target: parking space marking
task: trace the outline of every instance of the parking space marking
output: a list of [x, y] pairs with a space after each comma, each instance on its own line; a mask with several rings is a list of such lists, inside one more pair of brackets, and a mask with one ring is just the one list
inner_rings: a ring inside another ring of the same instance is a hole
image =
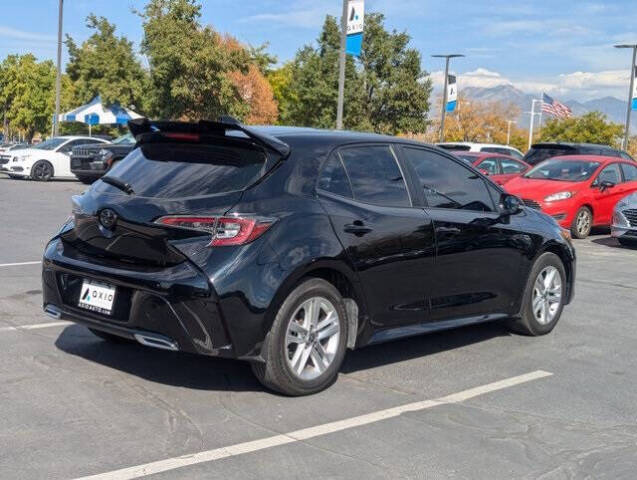
[[169, 471], [188, 466], [219, 460], [314, 438], [320, 436], [374, 423], [399, 416], [404, 413], [424, 410], [441, 405], [459, 403], [484, 394], [508, 388], [552, 375], [552, 373], [540, 370], [476, 387], [435, 399], [416, 402], [382, 410], [346, 419], [252, 441], [148, 463], [90, 476], [81, 477], [75, 480], [130, 480]]
[[34, 265], [38, 265], [42, 263], [41, 261], [30, 261], [32, 262], [28, 262], [10, 263], [0, 264], [0, 267], [10, 267], [19, 266]]
[[70, 325], [73, 322], [63, 321], [57, 321], [55, 322], [51, 322], [38, 324], [20, 325], [16, 326], [0, 327], [0, 332], [7, 332], [25, 330], [33, 330], [47, 328]]

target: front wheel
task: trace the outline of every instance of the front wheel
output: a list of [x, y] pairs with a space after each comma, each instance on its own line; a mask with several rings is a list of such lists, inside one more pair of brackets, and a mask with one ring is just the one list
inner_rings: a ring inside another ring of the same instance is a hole
[[514, 331], [522, 334], [534, 336], [547, 334], [555, 327], [561, 315], [564, 306], [566, 287], [566, 275], [563, 263], [557, 255], [548, 252], [541, 255], [536, 261], [529, 276], [524, 294], [521, 315], [511, 326]]
[[295, 396], [316, 393], [326, 388], [335, 381], [345, 355], [348, 332], [347, 314], [341, 295], [333, 285], [322, 279], [311, 279], [305, 281], [292, 291], [280, 307], [262, 349], [267, 362], [253, 362], [252, 368], [259, 381], [267, 387], [282, 393]]
[[593, 216], [591, 210], [587, 207], [580, 207], [577, 212], [573, 221], [571, 228], [571, 233], [574, 238], [583, 239], [589, 235], [591, 231], [593, 220]]
[[47, 160], [41, 160], [36, 162], [33, 166], [31, 170], [31, 179], [38, 181], [49, 181], [53, 176], [53, 166]]

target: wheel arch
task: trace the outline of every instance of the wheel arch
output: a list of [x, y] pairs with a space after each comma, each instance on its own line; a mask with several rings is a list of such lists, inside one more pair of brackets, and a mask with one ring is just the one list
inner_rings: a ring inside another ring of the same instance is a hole
[[334, 286], [339, 292], [344, 300], [348, 318], [347, 318], [349, 330], [348, 339], [348, 348], [355, 348], [359, 335], [366, 323], [364, 319], [368, 318], [366, 301], [362, 287], [355, 272], [341, 261], [330, 259], [324, 259], [315, 261], [297, 268], [291, 273], [279, 287], [276, 292], [266, 314], [265, 328], [269, 331], [280, 306], [294, 289], [306, 279], [321, 278]]

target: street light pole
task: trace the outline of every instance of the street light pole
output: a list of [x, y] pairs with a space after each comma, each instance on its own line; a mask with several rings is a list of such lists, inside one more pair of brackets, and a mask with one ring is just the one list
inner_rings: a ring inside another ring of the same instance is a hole
[[63, 15], [63, 0], [59, 0], [58, 32], [57, 59], [56, 91], [55, 98], [55, 110], [53, 134], [55, 136], [59, 135], [59, 120], [60, 108], [61, 86], [61, 68], [62, 46]]
[[445, 58], [445, 70], [444, 77], [443, 98], [441, 110], [440, 139], [440, 143], [444, 142], [444, 126], [446, 114], [447, 95], [448, 83], [448, 77], [450, 58], [465, 57], [461, 54], [448, 54], [444, 55], [440, 54], [437, 55], [432, 55], [433, 58]]
[[339, 131], [343, 129], [343, 114], [344, 94], [345, 78], [346, 56], [347, 17], [348, 13], [348, 0], [343, 0], [342, 10], [341, 25], [340, 47], [339, 60], [339, 75], [337, 107], [337, 112], [336, 127]]
[[630, 131], [630, 127], [632, 104], [631, 106], [634, 87], [635, 71], [635, 65], [637, 57], [637, 44], [624, 44], [620, 45], [615, 45], [615, 48], [632, 48], [632, 61], [630, 69], [630, 82], [628, 98], [628, 102], [626, 116], [626, 120], [624, 136], [622, 147], [625, 151], [628, 147], [628, 144]]
[[508, 127], [507, 128], [507, 140], [506, 144], [508, 145], [510, 144], [510, 140], [511, 124], [517, 122], [514, 120], [507, 120]]

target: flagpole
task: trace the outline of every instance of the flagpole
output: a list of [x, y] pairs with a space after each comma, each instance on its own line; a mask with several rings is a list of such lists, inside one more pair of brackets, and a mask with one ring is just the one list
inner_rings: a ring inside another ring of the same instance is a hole
[[343, 120], [345, 79], [346, 57], [346, 46], [347, 24], [348, 4], [348, 0], [343, 0], [342, 7], [341, 27], [340, 38], [339, 67], [338, 88], [336, 126], [337, 130], [343, 130]]
[[532, 99], [532, 108], [530, 114], [531, 117], [530, 122], [529, 130], [528, 149], [530, 150], [532, 144], [533, 138], [533, 132], [535, 113], [535, 103], [540, 101], [536, 99]]
[[631, 106], [634, 88], [635, 70], [635, 65], [637, 58], [637, 44], [631, 45], [615, 45], [615, 48], [632, 48], [632, 61], [630, 69], [630, 82], [628, 98], [628, 102], [626, 116], [626, 120], [624, 136], [622, 144], [622, 149], [627, 150], [628, 146], [630, 130], [630, 125], [632, 105]]

